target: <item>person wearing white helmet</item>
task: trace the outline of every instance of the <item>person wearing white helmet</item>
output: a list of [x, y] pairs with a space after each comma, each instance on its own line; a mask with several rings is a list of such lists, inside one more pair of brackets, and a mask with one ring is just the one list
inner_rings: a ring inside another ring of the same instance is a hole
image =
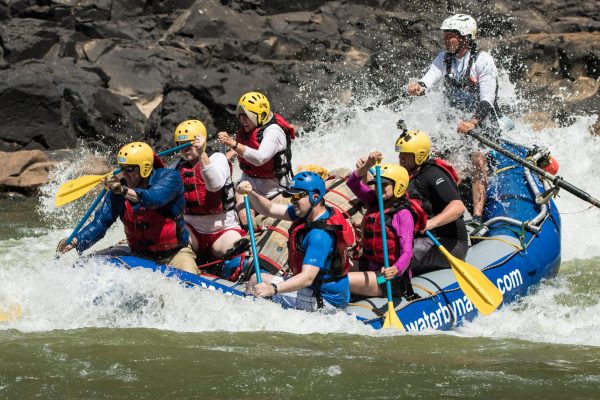
[[[496, 86], [497, 71], [493, 58], [486, 52], [478, 51], [475, 42], [477, 27], [475, 20], [470, 16], [463, 14], [458, 14], [444, 20], [440, 28], [443, 32], [443, 40], [445, 49], [438, 54], [421, 80], [415, 83], [410, 83], [407, 87], [408, 95], [424, 95], [426, 91], [444, 78], [446, 93], [452, 106], [467, 110], [479, 107], [493, 107], [496, 102]], [[484, 117], [480, 112], [478, 116], [480, 122]], [[478, 105], [484, 101], [486, 104]]]
[[[456, 14], [444, 20], [440, 28], [443, 32], [443, 38], [445, 49], [439, 53], [430, 66], [427, 72], [419, 82], [408, 84], [407, 89], [408, 95], [422, 95], [443, 78], [445, 91], [451, 106], [463, 112], [470, 114], [468, 119], [460, 119], [456, 131], [464, 135], [483, 124], [492, 132], [498, 132], [498, 127], [508, 130], [515, 126], [508, 117], [502, 115], [497, 102], [497, 93], [498, 89], [497, 78], [498, 72], [492, 56], [488, 52], [478, 50], [475, 40], [477, 32], [477, 23], [471, 16], [464, 14]], [[473, 166], [472, 180], [473, 204], [472, 212], [474, 223], [481, 224], [487, 188], [487, 161], [484, 153], [477, 151], [471, 155]]]

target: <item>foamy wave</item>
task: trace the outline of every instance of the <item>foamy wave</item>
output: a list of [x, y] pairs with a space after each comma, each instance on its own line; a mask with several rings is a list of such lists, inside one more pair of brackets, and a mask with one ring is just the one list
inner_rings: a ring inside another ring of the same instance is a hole
[[[487, 317], [479, 317], [472, 322], [456, 330], [456, 334], [467, 336], [479, 336], [508, 339], [520, 339], [529, 341], [562, 344], [600, 346], [600, 290], [596, 287], [587, 286], [582, 292], [577, 288], [582, 282], [587, 280], [600, 281], [600, 277], [596, 271], [582, 271], [578, 269], [570, 268], [567, 272], [560, 275], [555, 279], [542, 283], [535, 293], [523, 298], [518, 302], [505, 306]], [[593, 267], [597, 268], [598, 260]]]
[[0, 329], [17, 329], [24, 332], [93, 327], [139, 327], [188, 332], [223, 331], [231, 332], [250, 331], [278, 331], [302, 334], [323, 333], [378, 334], [373, 329], [364, 325], [351, 316], [341, 313], [330, 315], [282, 309], [279, 305], [266, 300], [235, 297], [200, 288], [185, 288], [176, 281], [145, 269], [122, 270], [95, 260], [89, 260], [82, 266], [70, 267], [63, 259], [25, 268], [10, 268], [1, 270], [4, 284], [0, 286], [0, 299], [10, 299], [11, 304], [18, 304], [24, 312], [22, 317], [12, 322], [0, 325]]
[[[394, 107], [382, 106], [371, 108], [379, 99], [370, 97], [345, 105], [338, 103], [324, 102], [322, 115], [317, 116], [320, 121], [316, 130], [302, 137], [294, 143], [294, 164], [316, 163], [328, 168], [341, 167], [353, 168], [357, 159], [373, 150], [383, 151], [385, 162], [396, 162], [399, 156], [394, 151], [394, 144], [399, 132], [395, 125], [398, 119], [405, 120], [409, 129], [422, 130], [430, 134], [434, 147], [438, 150], [456, 149], [472, 143], [473, 139], [466, 140], [458, 135], [455, 129], [458, 117], [448, 120], [437, 116], [445, 106], [443, 96], [438, 92], [427, 96], [416, 98], [401, 107], [401, 111], [395, 111]], [[589, 132], [597, 117], [574, 116], [574, 124], [566, 128], [548, 128], [535, 133], [526, 122], [518, 116], [512, 116], [515, 122], [515, 129], [507, 134], [507, 139], [526, 145], [535, 144], [549, 148], [560, 164], [559, 176], [596, 198], [600, 198], [600, 163], [593, 162], [600, 151], [600, 139]], [[600, 210], [562, 189], [556, 201], [562, 217], [563, 259], [586, 258], [600, 255], [600, 243], [596, 227], [600, 225]], [[451, 161], [461, 171], [469, 166], [468, 152], [453, 152]]]

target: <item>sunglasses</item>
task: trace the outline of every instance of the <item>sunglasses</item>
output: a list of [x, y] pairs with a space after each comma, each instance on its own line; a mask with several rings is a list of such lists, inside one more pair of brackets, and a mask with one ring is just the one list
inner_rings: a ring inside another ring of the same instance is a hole
[[128, 173], [131, 173], [135, 171], [135, 166], [129, 165], [121, 165], [121, 170]]
[[298, 201], [307, 196], [309, 194], [306, 192], [299, 192], [301, 193], [297, 193], [293, 194], [290, 196], [292, 201]]

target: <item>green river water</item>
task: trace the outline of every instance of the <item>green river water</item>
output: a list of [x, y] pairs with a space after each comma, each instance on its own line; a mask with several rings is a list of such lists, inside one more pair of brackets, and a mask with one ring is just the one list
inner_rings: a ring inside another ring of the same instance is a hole
[[371, 337], [335, 334], [296, 335], [270, 332], [254, 333], [182, 333], [144, 329], [78, 329], [26, 334], [13, 331], [4, 331], [0, 337], [2, 361], [0, 368], [0, 396], [7, 399], [30, 398], [174, 399], [202, 398], [213, 399], [273, 399], [338, 398], [359, 399], [436, 398], [597, 399], [600, 380], [598, 366], [600, 351], [597, 347], [557, 345], [501, 339], [453, 337], [440, 335], [415, 337]]
[[[286, 311], [274, 309], [255, 315], [242, 307], [216, 314], [197, 309], [193, 319], [185, 309], [170, 330], [167, 322], [160, 330], [137, 320], [140, 311], [134, 308], [114, 321], [99, 315], [94, 327], [86, 327], [90, 320], [65, 321], [82, 317], [69, 310], [69, 301], [78, 302], [77, 298], [59, 300], [55, 308], [42, 309], [31, 307], [19, 321], [0, 325], [0, 399], [189, 399], [193, 398], [224, 399], [244, 398], [261, 399], [347, 398], [354, 399], [439, 398], [594, 399], [600, 397], [600, 344], [597, 313], [600, 294], [600, 276], [597, 259], [564, 263], [557, 283], [548, 284], [528, 303], [529, 297], [493, 321], [483, 317], [455, 332], [407, 336], [386, 332], [339, 333], [331, 321], [325, 320], [324, 334], [302, 331], [314, 316], [303, 312], [300, 321], [291, 319], [286, 332], [279, 331], [281, 324], [268, 322], [287, 318]], [[36, 206], [31, 200], [5, 199], [0, 201], [3, 212], [0, 235], [5, 271], [20, 266], [18, 261], [10, 261], [14, 250], [27, 249], [27, 242], [50, 240], [40, 218], [26, 211]], [[51, 285], [35, 285], [39, 290], [56, 291], [32, 300], [39, 301], [58, 296], [61, 288]], [[220, 319], [222, 328], [204, 328], [204, 319]], [[250, 321], [261, 318], [261, 331], [250, 322], [245, 333], [242, 320]], [[31, 272], [30, 262], [21, 267], [30, 273], [27, 279], [36, 279], [37, 271]], [[580, 318], [576, 315], [586, 308], [593, 319]], [[170, 286], [162, 286], [158, 290], [163, 296]], [[227, 320], [231, 320], [231, 331], [227, 331]], [[201, 326], [194, 326], [194, 317]], [[550, 304], [543, 303], [552, 296]]]

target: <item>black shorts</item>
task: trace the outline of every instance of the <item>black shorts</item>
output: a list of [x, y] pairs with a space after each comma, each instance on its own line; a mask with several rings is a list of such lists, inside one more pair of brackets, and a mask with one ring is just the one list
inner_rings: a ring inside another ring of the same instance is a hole
[[[410, 264], [412, 270], [413, 276], [419, 275], [441, 269], [451, 268], [446, 257], [440, 251], [428, 237], [417, 237], [413, 243], [413, 257]], [[448, 251], [451, 255], [463, 261], [467, 255], [468, 247], [468, 242], [454, 239], [438, 238], [440, 242]]]
[[[403, 276], [395, 278], [391, 280], [392, 298], [398, 298], [404, 296], [408, 291], [410, 283], [409, 279], [406, 275]], [[387, 297], [387, 286], [385, 281], [378, 284], [382, 291], [384, 297]], [[384, 274], [381, 273], [377, 273], [378, 278]]]

